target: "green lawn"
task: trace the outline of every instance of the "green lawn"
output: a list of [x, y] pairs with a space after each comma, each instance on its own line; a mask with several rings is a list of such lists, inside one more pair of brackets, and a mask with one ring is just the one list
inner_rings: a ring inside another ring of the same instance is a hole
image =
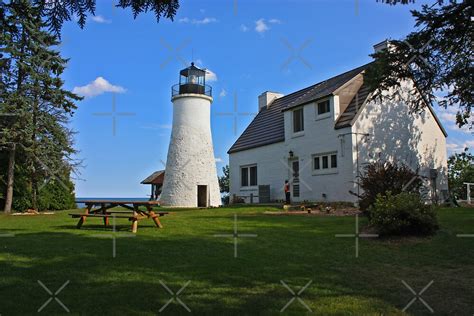
[[[456, 234], [474, 234], [474, 209], [443, 209], [439, 211], [441, 229], [435, 237], [428, 239], [383, 240], [366, 238], [360, 240], [359, 258], [355, 258], [355, 238], [335, 238], [336, 234], [354, 234], [355, 217], [268, 216], [262, 213], [266, 210], [275, 210], [270, 207], [242, 207], [208, 210], [194, 210], [178, 211], [161, 219], [165, 229], [156, 229], [151, 221], [141, 221], [137, 236], [130, 239], [128, 220], [117, 220], [116, 258], [112, 256], [111, 230], [102, 228], [100, 219], [89, 219], [80, 231], [75, 228], [76, 220], [67, 216], [67, 212], [41, 216], [0, 216], [0, 234], [12, 233], [15, 237], [0, 237], [0, 315], [33, 315], [51, 296], [39, 285], [38, 279], [54, 293], [69, 279], [69, 284], [56, 296], [74, 315], [157, 315], [171, 296], [160, 283], [160, 279], [175, 293], [190, 280], [178, 297], [194, 314], [221, 315], [276, 315], [294, 296], [282, 285], [281, 279], [296, 293], [312, 279], [311, 284], [300, 294], [300, 298], [312, 311], [313, 315], [404, 315], [402, 310], [414, 296], [401, 281], [403, 280], [418, 293], [433, 279], [434, 283], [420, 296], [438, 315], [474, 315], [474, 238], [457, 238]], [[234, 258], [233, 238], [218, 238], [214, 234], [232, 234], [234, 213], [238, 214], [238, 234], [258, 234], [258, 237], [238, 238], [238, 257]], [[285, 314], [301, 315], [309, 312], [297, 298], [284, 310]], [[67, 313], [56, 300], [52, 300], [40, 313], [46, 315]], [[160, 314], [189, 314], [175, 299]], [[407, 309], [407, 314], [422, 315], [432, 314], [419, 300]], [[362, 226], [367, 221], [361, 217]]]

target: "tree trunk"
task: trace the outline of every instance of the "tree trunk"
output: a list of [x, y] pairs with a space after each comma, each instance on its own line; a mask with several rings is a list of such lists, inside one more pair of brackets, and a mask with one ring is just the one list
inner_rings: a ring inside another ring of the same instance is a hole
[[[33, 130], [31, 138], [33, 150], [33, 154], [31, 158], [31, 174], [32, 196], [32, 208], [36, 211], [38, 211], [38, 195], [37, 174], [37, 170], [35, 165], [35, 160], [37, 156], [36, 135], [37, 128], [38, 104], [38, 97], [35, 92], [33, 108], [32, 122], [32, 126]], [[37, 86], [39, 82], [35, 81], [35, 86]]]
[[37, 196], [38, 196], [37, 191], [38, 191], [37, 188], [38, 188], [36, 178], [36, 173], [34, 170], [32, 176], [31, 182], [32, 180], [32, 208], [36, 211], [38, 211], [38, 207]]
[[4, 209], [5, 214], [7, 214], [11, 213], [13, 198], [14, 173], [15, 163], [16, 148], [16, 144], [13, 144], [11, 149], [9, 153], [9, 157], [7, 173], [7, 185], [5, 202]]

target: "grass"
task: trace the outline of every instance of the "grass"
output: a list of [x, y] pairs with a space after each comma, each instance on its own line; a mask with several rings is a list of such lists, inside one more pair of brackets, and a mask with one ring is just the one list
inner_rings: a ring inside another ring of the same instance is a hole
[[[47, 216], [0, 216], [0, 233], [14, 233], [14, 238], [0, 238], [0, 315], [33, 315], [51, 297], [37, 282], [42, 282], [54, 293], [67, 281], [71, 281], [56, 297], [75, 315], [156, 315], [171, 296], [160, 283], [161, 279], [175, 294], [186, 282], [192, 281], [178, 296], [195, 315], [277, 315], [293, 296], [282, 284], [281, 279], [296, 292], [312, 280], [300, 297], [316, 315], [404, 315], [403, 309], [414, 296], [402, 283], [403, 279], [418, 293], [433, 279], [433, 283], [421, 296], [438, 315], [474, 315], [474, 238], [457, 238], [456, 234], [474, 233], [474, 211], [464, 208], [438, 210], [441, 229], [435, 237], [424, 239], [361, 239], [359, 257], [355, 259], [355, 240], [351, 238], [336, 238], [335, 234], [354, 234], [354, 217], [271, 216], [262, 214], [266, 210], [275, 210], [270, 207], [238, 207], [209, 210], [180, 210], [161, 219], [165, 229], [156, 229], [151, 221], [140, 221], [137, 237], [127, 239], [130, 224], [125, 220], [117, 220], [118, 230], [116, 244], [116, 258], [112, 258], [111, 230], [102, 228], [101, 219], [88, 219], [81, 230], [75, 229], [76, 221], [63, 212]], [[217, 238], [213, 234], [232, 234], [234, 213], [238, 213], [238, 234], [259, 234], [256, 238], [238, 238], [238, 258], [234, 258], [233, 238]], [[300, 301], [294, 300], [283, 312], [292, 315], [310, 314]], [[52, 300], [40, 313], [49, 315], [66, 313], [56, 300]], [[163, 310], [162, 314], [189, 314], [175, 299]], [[415, 315], [429, 315], [429, 310], [417, 300], [405, 313]]]

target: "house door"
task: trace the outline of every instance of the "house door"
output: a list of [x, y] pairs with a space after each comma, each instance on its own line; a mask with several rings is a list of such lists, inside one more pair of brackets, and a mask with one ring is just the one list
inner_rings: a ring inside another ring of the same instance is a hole
[[300, 196], [300, 189], [299, 170], [299, 160], [294, 160], [290, 161], [290, 169], [292, 173], [291, 178], [291, 185], [292, 197], [297, 199], [298, 200]]
[[207, 185], [198, 185], [197, 188], [197, 195], [198, 207], [208, 207], [208, 198]]

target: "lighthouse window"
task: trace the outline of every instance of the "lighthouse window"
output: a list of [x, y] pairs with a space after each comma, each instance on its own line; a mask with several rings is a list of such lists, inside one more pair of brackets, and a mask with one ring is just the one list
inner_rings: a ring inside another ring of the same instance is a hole
[[255, 186], [257, 185], [257, 166], [247, 166], [245, 167], [241, 167], [241, 185], [242, 187]]

